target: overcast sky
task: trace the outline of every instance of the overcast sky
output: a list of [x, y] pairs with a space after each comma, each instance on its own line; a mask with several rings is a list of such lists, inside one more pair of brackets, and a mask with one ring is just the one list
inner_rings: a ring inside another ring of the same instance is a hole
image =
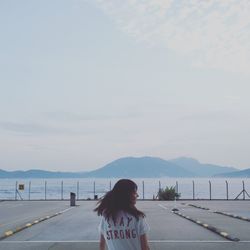
[[10, 170], [23, 169], [37, 169], [69, 171], [84, 171], [98, 168], [118, 158], [129, 156], [153, 156], [170, 159], [182, 156], [192, 157], [203, 163], [210, 163], [235, 167], [241, 169], [250, 168], [250, 85], [250, 0], [244, 0], [142, 0], [45, 0], [41, 1], [25, 0], [0, 0], [0, 169]]

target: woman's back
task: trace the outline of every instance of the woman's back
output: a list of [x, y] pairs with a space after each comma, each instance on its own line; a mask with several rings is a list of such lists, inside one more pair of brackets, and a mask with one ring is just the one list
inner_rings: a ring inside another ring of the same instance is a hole
[[140, 215], [139, 219], [135, 218], [134, 216], [123, 211], [119, 211], [114, 222], [113, 219], [106, 219], [103, 215], [99, 226], [99, 230], [105, 239], [107, 245], [109, 250], [126, 250], [130, 249], [137, 250], [141, 250], [140, 236], [147, 233], [149, 231], [149, 227], [144, 218]]

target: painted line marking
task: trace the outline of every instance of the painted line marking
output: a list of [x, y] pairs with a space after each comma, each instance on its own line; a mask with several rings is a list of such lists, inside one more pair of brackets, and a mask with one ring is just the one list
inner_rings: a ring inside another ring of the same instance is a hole
[[[154, 243], [220, 243], [235, 244], [235, 242], [222, 240], [149, 240], [149, 242]], [[78, 241], [74, 240], [60, 241], [48, 241], [44, 240], [46, 241], [4, 241], [0, 242], [0, 244], [7, 243], [14, 244], [23, 243], [27, 244], [28, 243], [99, 243], [99, 240], [84, 240]], [[237, 242], [237, 244], [244, 243], [250, 243], [250, 240], [244, 240], [246, 241], [241, 241]]]
[[11, 206], [8, 208], [16, 208], [14, 207], [24, 206], [24, 204], [18, 204], [16, 205]]
[[13, 234], [13, 231], [10, 230], [5, 232], [5, 236], [9, 236]]
[[25, 225], [21, 226], [15, 228], [15, 230], [9, 230], [5, 232], [4, 233], [1, 237], [0, 235], [0, 240], [2, 240], [14, 234], [19, 232], [36, 224], [38, 224], [38, 223], [49, 219], [64, 213], [76, 207], [70, 207], [68, 208], [58, 212], [51, 215], [46, 216], [43, 218], [39, 218], [41, 219], [36, 220], [32, 223], [26, 223]]
[[[201, 221], [188, 217], [185, 215], [178, 212], [172, 212], [175, 214], [183, 218], [187, 219], [192, 222], [203, 227], [208, 230], [212, 231], [212, 232], [225, 238], [228, 240], [236, 242], [240, 241], [240, 239], [236, 237], [234, 237], [223, 231], [215, 227], [201, 222]], [[203, 225], [205, 224], [206, 226]]]
[[227, 216], [233, 218], [245, 221], [250, 222], [250, 218], [245, 217], [229, 213], [217, 211], [212, 212], [220, 215], [222, 215]]
[[242, 216], [229, 213], [220, 211], [213, 210], [209, 208], [203, 207], [196, 205], [192, 204], [188, 204], [186, 205], [191, 206], [199, 209], [206, 210], [209, 212], [214, 213], [221, 215], [227, 216], [233, 218], [245, 221], [250, 222], [250, 218], [249, 218]]
[[186, 205], [190, 206], [204, 210], [210, 210], [210, 208], [208, 208], [196, 205], [192, 204], [188, 204]]
[[[24, 220], [22, 217], [21, 219], [19, 219], [12, 221], [8, 223], [1, 224], [0, 226], [5, 226], [16, 223], [16, 222]], [[27, 219], [32, 217], [26, 217], [28, 218], [24, 218]]]
[[[201, 226], [206, 229], [213, 232], [214, 233], [223, 237], [230, 241], [235, 241], [237, 242], [241, 240], [239, 238], [233, 237], [226, 232], [223, 231], [217, 228], [206, 223], [201, 222], [201, 221], [190, 217], [179, 212], [173, 211], [171, 212], [177, 215], [194, 223], [200, 226]], [[163, 206], [162, 206], [161, 207], [165, 209], [167, 208]]]
[[158, 206], [166, 210], [167, 210], [167, 208], [161, 204], [158, 204]]
[[220, 232], [221, 235], [225, 237], [228, 236], [228, 233], [224, 232]]
[[[1, 224], [0, 223], [0, 227], [7, 226], [8, 225], [15, 224], [17, 222], [21, 221], [25, 221], [26, 219], [26, 221], [31, 219], [35, 216], [29, 216], [27, 217], [18, 219], [7, 223]], [[64, 209], [66, 210], [60, 211], [61, 212], [63, 212], [68, 209]], [[40, 220], [44, 220], [44, 218], [40, 218]], [[57, 213], [54, 214], [59, 214], [59, 212], [55, 212]]]
[[59, 212], [57, 213], [61, 213], [59, 214], [64, 213], [76, 207], [77, 206], [73, 207], [70, 207], [66, 209]]

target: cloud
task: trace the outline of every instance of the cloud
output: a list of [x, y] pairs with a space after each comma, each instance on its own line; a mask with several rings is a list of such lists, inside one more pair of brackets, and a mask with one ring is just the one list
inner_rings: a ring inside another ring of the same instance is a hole
[[134, 112], [129, 113], [125, 114], [84, 114], [72, 112], [64, 112], [56, 111], [54, 112], [44, 112], [43, 115], [50, 120], [62, 122], [76, 122], [93, 121], [97, 121], [116, 120], [124, 119], [135, 118], [141, 116], [141, 114]]
[[227, 71], [245, 73], [249, 74], [250, 70], [250, 0], [229, 0], [225, 1], [219, 0], [211, 0], [207, 1], [195, 0], [96, 0], [96, 3], [108, 14], [114, 19], [120, 28], [122, 30], [139, 41], [143, 41], [150, 45], [163, 46], [181, 55], [188, 57], [194, 67], [221, 69]]
[[215, 123], [220, 122], [225, 123], [225, 121], [229, 122], [233, 120], [235, 117], [235, 115], [231, 113], [224, 111], [220, 110], [222, 111], [214, 111], [198, 112], [191, 114], [184, 115], [181, 119], [181, 120], [186, 121], [191, 121], [198, 122], [198, 121], [206, 123], [210, 122], [211, 123]]
[[142, 114], [137, 112], [112, 114], [84, 114], [73, 112], [65, 112], [56, 111], [52, 112], [44, 112], [38, 117], [34, 118], [34, 120], [22, 122], [23, 121], [0, 121], [0, 129], [12, 132], [23, 135], [86, 135], [90, 135], [104, 133], [102, 132], [104, 124], [107, 124], [104, 126], [111, 126], [109, 124], [118, 124], [113, 122], [119, 122], [121, 121], [135, 119], [142, 116]]
[[49, 126], [42, 125], [33, 123], [23, 123], [13, 122], [4, 121], [0, 122], [0, 129], [22, 134], [27, 135], [35, 135], [33, 134], [39, 135], [50, 134], [48, 135], [54, 134], [58, 134], [73, 133], [73, 132], [67, 129], [63, 128], [57, 128]]

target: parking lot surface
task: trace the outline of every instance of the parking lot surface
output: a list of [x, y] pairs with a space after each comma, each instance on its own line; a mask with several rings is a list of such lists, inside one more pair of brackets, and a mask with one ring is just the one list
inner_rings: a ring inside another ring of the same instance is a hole
[[[150, 249], [176, 249], [180, 250], [203, 249], [225, 249], [229, 250], [244, 249], [250, 249], [250, 201], [141, 201], [137, 201], [137, 208], [144, 211], [146, 215], [146, 219], [150, 227], [149, 239], [150, 243]], [[99, 222], [99, 218], [93, 211], [97, 201], [77, 201], [75, 208], [70, 206], [68, 201], [5, 201], [0, 203], [0, 232], [1, 236], [0, 245], [0, 249], [10, 250], [21, 249], [51, 249], [72, 249], [90, 250], [98, 249], [98, 241], [99, 237], [97, 229]]]

